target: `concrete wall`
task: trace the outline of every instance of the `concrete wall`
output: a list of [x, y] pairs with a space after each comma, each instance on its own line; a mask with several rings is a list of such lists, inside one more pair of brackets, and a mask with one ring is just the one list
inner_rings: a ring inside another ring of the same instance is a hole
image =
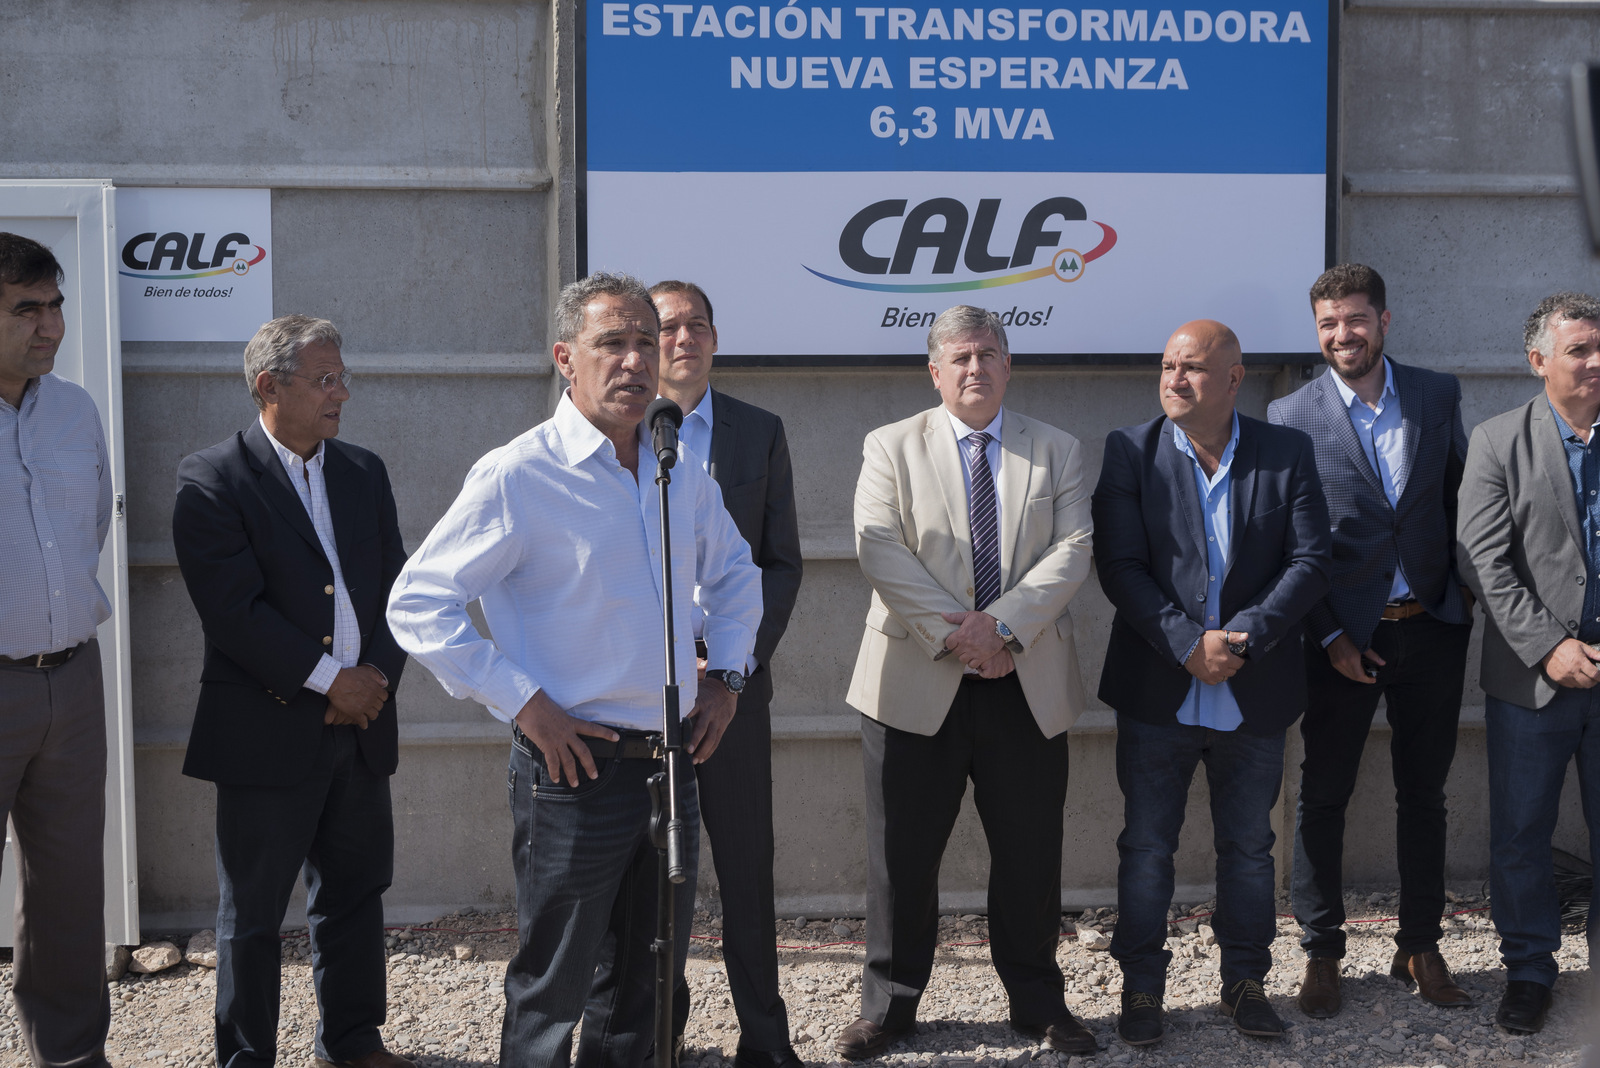
[[[12, 121], [0, 143], [0, 176], [114, 178], [120, 185], [271, 186], [273, 197], [276, 311], [324, 314], [340, 323], [356, 380], [343, 435], [384, 455], [393, 475], [406, 542], [415, 546], [450, 501], [473, 459], [548, 415], [555, 392], [545, 329], [551, 294], [573, 271], [572, 4], [504, 0], [150, 0], [135, 7], [106, 0], [0, 7], [0, 34], [14, 46], [1, 79]], [[1557, 288], [1600, 290], [1600, 272], [1584, 251], [1567, 167], [1563, 79], [1572, 60], [1600, 55], [1600, 4], [1454, 0], [1423, 5], [1357, 0], [1342, 15], [1339, 256], [1374, 263], [1388, 277], [1396, 320], [1390, 347], [1399, 357], [1464, 375], [1468, 423], [1517, 404], [1536, 390], [1517, 353], [1521, 320], [1542, 295]], [[718, 373], [716, 386], [784, 415], [795, 458], [807, 575], [791, 630], [774, 663], [779, 908], [816, 914], [860, 911], [864, 890], [864, 827], [857, 718], [842, 702], [869, 593], [853, 559], [849, 506], [863, 433], [935, 402], [924, 371], [741, 370]], [[200, 630], [174, 565], [168, 527], [174, 466], [182, 455], [220, 439], [254, 417], [238, 371], [239, 345], [124, 345], [140, 873], [146, 928], [205, 925], [216, 901], [211, 845], [212, 788], [178, 774], [199, 670]], [[479, 707], [451, 700], [414, 664], [399, 688], [404, 750], [394, 786], [399, 855], [390, 916], [424, 919], [447, 907], [511, 900], [504, 730]], [[1112, 902], [1121, 801], [1113, 776], [1111, 715], [1097, 706], [1074, 730], [1063, 887], [1070, 906]], [[1018, 369], [1007, 402], [1080, 436], [1092, 478], [1106, 431], [1157, 411], [1151, 369]], [[1472, 885], [1487, 872], [1481, 694], [1473, 682], [1452, 787], [1451, 878]], [[1391, 803], [1382, 726], [1372, 740], [1352, 821], [1367, 830], [1347, 867], [1354, 881], [1393, 880]], [[981, 831], [967, 811], [943, 868], [947, 905], [980, 907], [987, 873]], [[1179, 901], [1204, 899], [1211, 878], [1204, 784], [1195, 785], [1179, 869]], [[1093, 692], [1111, 612], [1092, 580], [1075, 603], [1085, 676]], [[1299, 369], [1253, 368], [1240, 399], [1249, 415], [1301, 383]], [[1582, 853], [1576, 807], [1569, 797], [1559, 838]], [[1280, 819], [1292, 819], [1294, 753]], [[723, 336], [724, 353], [739, 353], [742, 338]]]

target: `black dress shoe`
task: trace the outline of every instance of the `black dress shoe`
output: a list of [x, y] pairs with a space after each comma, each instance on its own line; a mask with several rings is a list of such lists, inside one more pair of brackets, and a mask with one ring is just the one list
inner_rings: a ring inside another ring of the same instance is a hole
[[1052, 1049], [1069, 1054], [1091, 1054], [1099, 1051], [1099, 1046], [1093, 1034], [1063, 1007], [1061, 1017], [1046, 1025], [1031, 1024], [1012, 1018], [1010, 1022], [1013, 1029], [1020, 1034], [1036, 1040], [1041, 1040]]
[[915, 1032], [915, 1024], [892, 1028], [887, 1028], [864, 1018], [859, 1018], [841, 1032], [835, 1042], [834, 1049], [845, 1059], [856, 1060], [875, 1056], [899, 1039]]
[[740, 1045], [737, 1050], [735, 1060], [736, 1068], [803, 1068], [803, 1063], [791, 1046], [785, 1046], [780, 1049], [772, 1051], [754, 1050]]
[[1496, 1023], [1509, 1032], [1515, 1034], [1529, 1034], [1539, 1031], [1543, 1026], [1553, 999], [1552, 987], [1530, 980], [1509, 980], [1496, 1014]]
[[1133, 1046], [1149, 1045], [1159, 1041], [1164, 1033], [1162, 999], [1144, 992], [1124, 990], [1121, 995], [1121, 1013], [1117, 1026], [1117, 1032], [1124, 1042]]
[[1259, 1037], [1282, 1037], [1285, 1027], [1267, 998], [1259, 980], [1245, 979], [1224, 990], [1221, 996], [1220, 1008], [1223, 1013], [1232, 1017], [1237, 1028], [1243, 1033]]

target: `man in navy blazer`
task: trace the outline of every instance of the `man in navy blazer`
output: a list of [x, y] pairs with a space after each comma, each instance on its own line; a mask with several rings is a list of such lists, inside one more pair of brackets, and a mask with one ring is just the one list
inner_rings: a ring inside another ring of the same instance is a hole
[[1306, 667], [1309, 703], [1300, 725], [1304, 746], [1293, 865], [1293, 903], [1308, 960], [1298, 1002], [1308, 1017], [1332, 1017], [1342, 1008], [1339, 961], [1345, 954], [1342, 866], [1345, 815], [1379, 697], [1385, 700], [1397, 810], [1396, 849], [1400, 880], [1399, 924], [1391, 973], [1432, 1004], [1449, 1007], [1471, 1005], [1439, 952], [1445, 896], [1446, 782], [1454, 755], [1471, 623], [1471, 603], [1454, 564], [1457, 496], [1468, 449], [1455, 376], [1397, 363], [1383, 354], [1390, 317], [1383, 278], [1367, 265], [1341, 264], [1324, 273], [1309, 290], [1321, 349], [1331, 371], [1269, 406], [1268, 420], [1309, 434], [1334, 528], [1331, 590], [1307, 615]]
[[405, 661], [383, 615], [391, 586], [406, 558], [386, 469], [374, 453], [334, 440], [348, 392], [339, 332], [328, 320], [286, 315], [264, 325], [244, 350], [246, 380], [261, 415], [249, 428], [184, 460], [179, 469], [172, 530], [178, 561], [206, 637], [200, 694], [183, 773], [216, 783], [216, 849], [220, 898], [217, 923], [216, 1057], [219, 1068], [271, 1066], [276, 1055], [280, 974], [278, 933], [298, 874], [305, 869], [311, 945], [320, 1015], [314, 1050], [322, 1063], [361, 1068], [409, 1068], [409, 1062], [384, 1050], [379, 1032], [387, 1008], [382, 896], [393, 876], [393, 837], [389, 780], [397, 766], [398, 732], [393, 696]]
[[1173, 864], [1193, 773], [1200, 761], [1206, 765], [1217, 859], [1217, 908], [1213, 922], [1221, 952], [1221, 1010], [1247, 1035], [1280, 1036], [1284, 1028], [1263, 991], [1275, 930], [1272, 810], [1281, 784], [1285, 730], [1305, 709], [1301, 619], [1328, 589], [1329, 527], [1310, 442], [1303, 433], [1237, 415], [1234, 400], [1245, 373], [1238, 338], [1224, 324], [1201, 319], [1174, 332], [1163, 354], [1159, 390], [1165, 417], [1108, 434], [1100, 480], [1093, 497], [1096, 566], [1102, 588], [1116, 610], [1098, 694], [1118, 714], [1116, 768], [1125, 803], [1125, 826], [1118, 839], [1118, 923], [1110, 951], [1124, 971], [1119, 1035], [1134, 1046], [1162, 1038], [1167, 926], [1174, 881]]

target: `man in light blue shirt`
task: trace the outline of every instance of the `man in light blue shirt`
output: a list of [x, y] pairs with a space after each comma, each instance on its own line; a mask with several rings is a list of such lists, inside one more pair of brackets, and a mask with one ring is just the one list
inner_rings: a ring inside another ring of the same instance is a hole
[[[1181, 425], [1174, 423], [1172, 428], [1174, 444], [1179, 452], [1191, 460], [1207, 543], [1207, 559], [1211, 576], [1225, 575], [1229, 564], [1232, 533], [1230, 498], [1231, 483], [1230, 472], [1239, 437], [1238, 417], [1234, 414], [1231, 421], [1231, 433], [1220, 457], [1214, 460], [1215, 468], [1209, 473]], [[1225, 731], [1235, 730], [1243, 719], [1228, 681], [1208, 683], [1197, 677], [1192, 682], [1189, 696], [1176, 713], [1180, 723]], [[1221, 616], [1220, 600], [1221, 582], [1212, 581], [1208, 584], [1204, 623], [1206, 629], [1217, 630]], [[1196, 638], [1195, 645], [1199, 645], [1203, 638]]]
[[111, 521], [112, 475], [104, 434], [94, 401], [83, 388], [51, 373], [65, 330], [61, 267], [49, 249], [23, 236], [0, 232], [0, 711], [0, 827], [10, 817], [19, 864], [14, 983], [16, 1007], [35, 1065], [102, 1068], [110, 1016], [104, 969], [104, 883], [102, 849], [107, 741], [97, 625], [112, 612], [95, 574]]
[[1132, 1046], [1162, 1039], [1168, 911], [1174, 887], [1174, 861], [1193, 774], [1205, 764], [1217, 860], [1215, 928], [1220, 952], [1220, 1008], [1249, 1036], [1279, 1037], [1285, 1028], [1264, 991], [1276, 929], [1272, 814], [1281, 785], [1285, 731], [1305, 707], [1301, 619], [1327, 590], [1329, 525], [1307, 435], [1238, 415], [1233, 402], [1245, 374], [1238, 338], [1222, 323], [1200, 319], [1176, 330], [1163, 353], [1159, 391], [1164, 417], [1109, 434], [1093, 506], [1097, 567], [1102, 588], [1116, 610], [1100, 683], [1100, 697], [1117, 712], [1116, 766], [1126, 819], [1118, 841], [1118, 923], [1110, 951], [1124, 972], [1119, 1036]]
[[1382, 276], [1363, 264], [1340, 264], [1323, 273], [1310, 287], [1310, 303], [1328, 373], [1269, 405], [1268, 420], [1306, 432], [1312, 439], [1333, 533], [1333, 577], [1329, 593], [1306, 615], [1307, 710], [1299, 726], [1304, 744], [1295, 834], [1293, 904], [1307, 958], [1297, 1004], [1312, 1018], [1329, 1018], [1341, 1011], [1340, 962], [1346, 948], [1343, 871], [1346, 813], [1380, 699], [1391, 729], [1390, 762], [1397, 803], [1395, 851], [1400, 883], [1399, 921], [1390, 973], [1428, 1001], [1444, 1007], [1466, 1007], [1472, 999], [1454, 980], [1439, 949], [1445, 900], [1446, 813], [1445, 786], [1453, 759], [1471, 628], [1471, 607], [1455, 565], [1454, 532], [1457, 495], [1467, 454], [1459, 382], [1452, 375], [1394, 361], [1383, 349], [1390, 318]]

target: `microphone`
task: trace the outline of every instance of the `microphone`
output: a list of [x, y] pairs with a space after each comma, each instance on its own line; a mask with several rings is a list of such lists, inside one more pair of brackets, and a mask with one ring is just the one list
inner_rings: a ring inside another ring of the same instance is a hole
[[645, 415], [645, 423], [649, 426], [658, 462], [663, 469], [671, 469], [679, 458], [678, 430], [683, 420], [683, 412], [678, 404], [665, 397], [659, 397], [648, 406]]

